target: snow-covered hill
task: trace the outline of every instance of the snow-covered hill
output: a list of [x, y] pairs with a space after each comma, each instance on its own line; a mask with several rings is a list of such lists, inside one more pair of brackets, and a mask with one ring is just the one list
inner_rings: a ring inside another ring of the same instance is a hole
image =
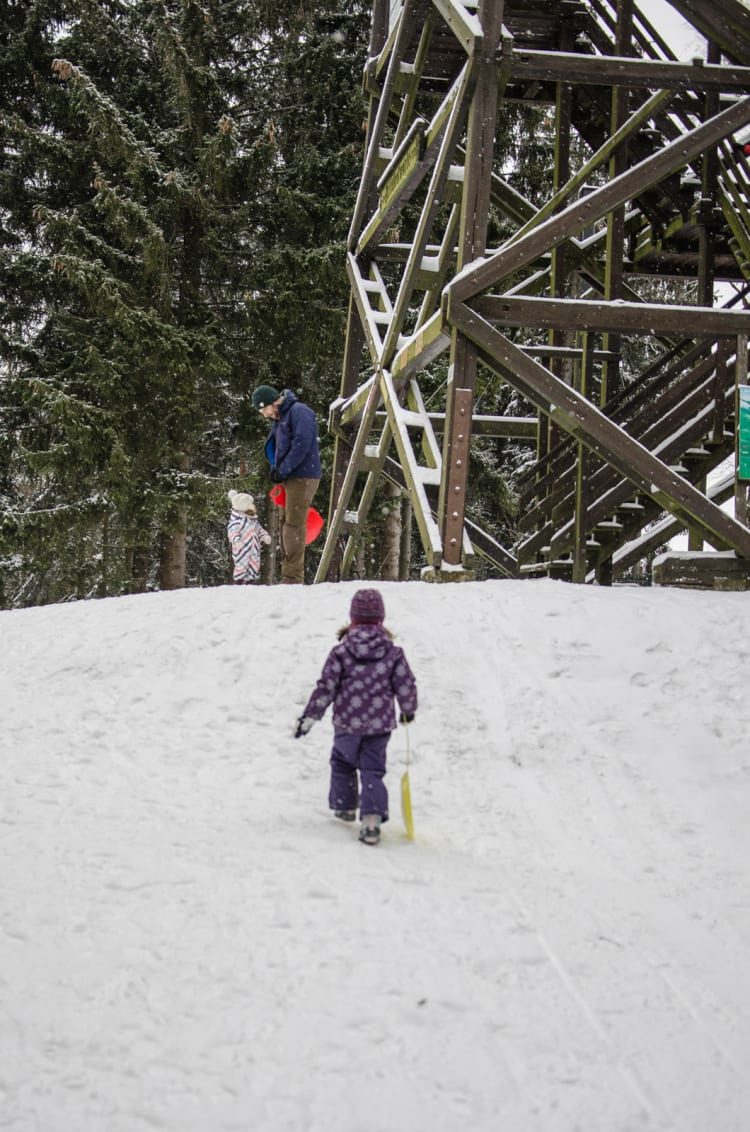
[[400, 728], [390, 747], [392, 817], [379, 848], [363, 847], [326, 809], [329, 718], [297, 742], [290, 731], [347, 614], [354, 584], [189, 591], [0, 613], [0, 1130], [15, 1132], [333, 1132], [745, 1132], [750, 1126], [750, 696], [750, 605], [745, 594], [575, 587], [549, 581], [453, 585], [382, 584], [388, 618], [420, 682], [420, 709], [410, 729], [416, 841], [406, 841], [399, 813], [398, 784], [406, 748]]

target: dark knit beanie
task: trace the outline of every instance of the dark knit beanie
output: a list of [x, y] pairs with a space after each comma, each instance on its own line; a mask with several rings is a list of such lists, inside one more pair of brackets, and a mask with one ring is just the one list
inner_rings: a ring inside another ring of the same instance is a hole
[[258, 410], [271, 404], [278, 400], [282, 394], [274, 387], [269, 385], [262, 385], [255, 389], [252, 395], [252, 403], [254, 408]]
[[356, 592], [352, 600], [350, 610], [350, 619], [353, 624], [369, 623], [374, 624], [382, 623], [385, 615], [384, 603], [381, 594], [375, 589], [364, 589]]

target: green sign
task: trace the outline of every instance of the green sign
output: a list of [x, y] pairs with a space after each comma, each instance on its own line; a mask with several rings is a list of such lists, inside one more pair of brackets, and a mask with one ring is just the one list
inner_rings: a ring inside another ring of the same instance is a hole
[[739, 417], [738, 432], [739, 442], [738, 446], [739, 454], [738, 478], [744, 480], [750, 480], [750, 385], [740, 385], [738, 389], [739, 397]]

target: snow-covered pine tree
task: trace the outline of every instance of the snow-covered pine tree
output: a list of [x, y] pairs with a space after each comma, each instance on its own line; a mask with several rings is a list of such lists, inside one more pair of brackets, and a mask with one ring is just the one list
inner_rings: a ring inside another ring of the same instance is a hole
[[[3, 85], [0, 200], [2, 287], [13, 297], [0, 316], [0, 413], [12, 443], [0, 469], [3, 500], [2, 546], [7, 571], [2, 604], [26, 604], [185, 583], [187, 546], [194, 545], [186, 581], [220, 582], [226, 476], [259, 474], [259, 424], [246, 407], [251, 386], [272, 368], [284, 384], [315, 388], [311, 402], [324, 413], [339, 364], [346, 307], [343, 243], [360, 161], [360, 80], [370, 6], [336, 3], [323, 9], [222, 0], [115, 0], [38, 2], [31, 5], [11, 3], [0, 17], [0, 52], [15, 82]], [[325, 83], [335, 83], [339, 101], [328, 112]]]
[[[3, 267], [19, 279], [19, 323], [6, 345], [8, 382], [22, 421], [10, 522], [19, 535], [21, 575], [26, 572], [32, 601], [144, 588], [150, 578], [163, 585], [180, 584], [187, 511], [206, 498], [206, 476], [194, 473], [197, 455], [230, 412], [231, 376], [241, 366], [230, 350], [244, 319], [240, 264], [223, 256], [246, 230], [248, 159], [238, 153], [228, 93], [220, 88], [211, 65], [219, 60], [235, 73], [234, 5], [116, 3], [60, 5], [43, 26], [35, 26], [28, 11], [23, 35], [38, 45], [26, 95], [8, 112], [5, 150], [12, 168], [2, 203], [15, 239]], [[154, 579], [150, 560], [160, 546], [160, 574]]]

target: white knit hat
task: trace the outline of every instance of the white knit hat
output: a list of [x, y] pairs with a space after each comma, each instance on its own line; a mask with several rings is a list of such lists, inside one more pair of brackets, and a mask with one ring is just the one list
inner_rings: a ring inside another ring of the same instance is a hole
[[254, 498], [251, 494], [247, 493], [230, 490], [228, 496], [233, 510], [246, 513], [255, 514], [256, 510]]

